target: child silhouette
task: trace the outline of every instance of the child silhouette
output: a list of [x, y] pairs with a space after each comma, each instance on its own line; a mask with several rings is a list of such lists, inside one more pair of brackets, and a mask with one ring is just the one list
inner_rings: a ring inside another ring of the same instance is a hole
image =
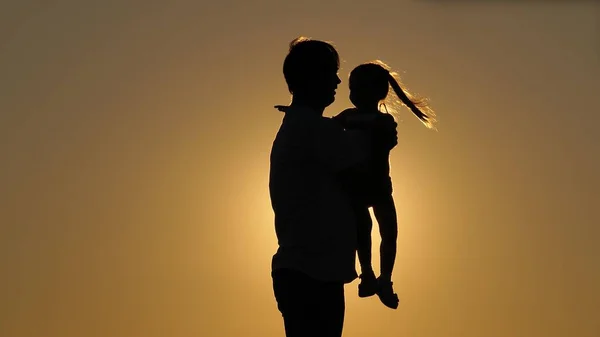
[[[361, 268], [360, 283], [358, 287], [359, 297], [368, 297], [377, 294], [383, 304], [395, 310], [399, 304], [398, 296], [394, 292], [391, 281], [396, 252], [397, 226], [396, 211], [392, 193], [392, 185], [390, 174], [389, 155], [394, 143], [389, 141], [390, 135], [394, 136], [396, 124], [393, 116], [387, 113], [387, 107], [384, 102], [388, 97], [390, 86], [403, 104], [407, 107], [429, 128], [433, 128], [434, 114], [425, 101], [412, 96], [401, 88], [395, 74], [381, 60], [362, 64], [353, 69], [349, 77], [350, 99], [354, 107], [345, 110], [333, 118], [347, 130], [363, 130], [371, 137], [372, 153], [368, 173], [364, 180], [355, 182], [354, 206], [358, 221], [358, 255]], [[380, 276], [376, 278], [371, 263], [371, 239], [372, 221], [368, 208], [373, 207], [373, 212], [378, 223], [381, 237], [380, 256]], [[378, 109], [381, 105], [385, 108], [386, 114]]]

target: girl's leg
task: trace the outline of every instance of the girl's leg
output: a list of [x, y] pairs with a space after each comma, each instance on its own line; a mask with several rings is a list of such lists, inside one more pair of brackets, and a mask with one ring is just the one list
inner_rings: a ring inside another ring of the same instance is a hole
[[372, 243], [371, 239], [372, 225], [372, 220], [367, 205], [360, 205], [355, 208], [358, 222], [357, 227], [358, 244], [357, 251], [361, 268], [361, 273], [360, 277], [361, 281], [358, 287], [358, 293], [359, 297], [369, 297], [374, 295], [377, 293], [378, 285], [376, 277], [372, 268]]
[[376, 218], [378, 222], [381, 236], [380, 256], [381, 264], [381, 274], [378, 280], [378, 289], [377, 293], [383, 304], [390, 308], [397, 309], [399, 302], [398, 296], [394, 292], [391, 279], [396, 255], [397, 223], [395, 206], [391, 195], [390, 195], [373, 206]]
[[378, 223], [381, 237], [380, 253], [381, 277], [382, 281], [391, 281], [392, 273], [394, 267], [397, 247], [397, 236], [398, 232], [397, 221], [397, 216], [393, 197], [389, 195], [373, 206], [374, 213]]
[[355, 207], [358, 223], [357, 222], [358, 235], [357, 239], [358, 247], [357, 251], [362, 273], [364, 274], [373, 273], [372, 264], [372, 242], [371, 237], [373, 224], [367, 205], [360, 205]]

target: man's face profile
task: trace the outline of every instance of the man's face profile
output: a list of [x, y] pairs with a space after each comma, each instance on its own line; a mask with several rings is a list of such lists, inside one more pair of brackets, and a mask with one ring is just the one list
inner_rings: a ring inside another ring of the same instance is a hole
[[329, 63], [318, 69], [316, 69], [307, 88], [310, 92], [311, 96], [317, 101], [321, 103], [323, 107], [327, 107], [335, 101], [336, 90], [341, 81], [338, 75], [338, 66], [333, 62], [327, 62]]

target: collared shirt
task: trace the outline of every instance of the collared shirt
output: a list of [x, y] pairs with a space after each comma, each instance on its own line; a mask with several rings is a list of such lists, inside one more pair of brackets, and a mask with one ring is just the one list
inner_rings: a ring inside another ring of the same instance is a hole
[[275, 214], [275, 228], [279, 247], [272, 260], [272, 270], [287, 268], [297, 270], [319, 280], [349, 283], [357, 277], [355, 266], [356, 246], [356, 220], [350, 202], [350, 197], [346, 192], [339, 177], [339, 173], [366, 160], [370, 146], [365, 136], [358, 132], [345, 131], [340, 124], [330, 118], [324, 117], [310, 109], [302, 107], [286, 107], [280, 109], [285, 112], [282, 124], [273, 143], [271, 154], [269, 186], [272, 206]]

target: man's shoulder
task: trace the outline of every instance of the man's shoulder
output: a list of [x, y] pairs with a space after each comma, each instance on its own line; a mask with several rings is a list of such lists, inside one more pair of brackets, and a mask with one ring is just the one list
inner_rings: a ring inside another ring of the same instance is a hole
[[352, 107], [351, 108], [347, 108], [339, 113], [333, 117], [333, 119], [339, 121], [343, 121], [347, 118], [351, 116], [356, 114], [358, 111], [356, 108]]
[[342, 123], [335, 117], [328, 117], [322, 116], [316, 125], [316, 128], [318, 132], [328, 134], [336, 134], [344, 131], [344, 128]]

